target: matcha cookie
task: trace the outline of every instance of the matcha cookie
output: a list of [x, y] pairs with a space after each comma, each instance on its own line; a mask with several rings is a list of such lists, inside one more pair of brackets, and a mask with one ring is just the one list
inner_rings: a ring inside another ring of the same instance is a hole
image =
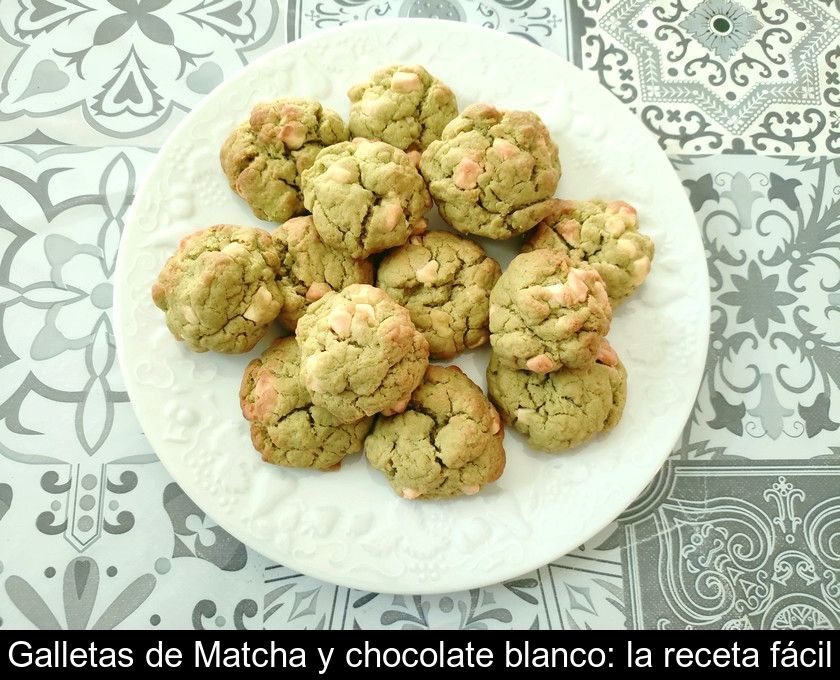
[[339, 292], [328, 292], [318, 301], [312, 304], [298, 322], [297, 333], [302, 355], [301, 381], [311, 395], [314, 404], [324, 407], [342, 424], [381, 412], [394, 413], [404, 410], [412, 392], [420, 382], [428, 362], [428, 342], [414, 326], [406, 309], [397, 304], [382, 290], [365, 284], [354, 284]]
[[200, 352], [209, 350], [226, 353], [240, 353], [250, 351], [266, 332], [268, 325], [278, 316], [283, 298], [275, 279], [280, 272], [280, 261], [269, 234], [261, 229], [230, 225], [218, 225], [194, 233], [182, 239], [175, 254], [168, 259], [152, 289], [153, 302], [165, 312], [167, 325], [178, 340], [184, 340], [191, 349]]
[[551, 213], [550, 200], [555, 191], [560, 177], [558, 150], [538, 115], [528, 111], [499, 111], [486, 104], [473, 104], [446, 126], [439, 141], [432, 142], [422, 155], [420, 168], [443, 219], [458, 231], [499, 239], [509, 238], [528, 230]]
[[221, 165], [232, 189], [246, 201], [259, 219], [281, 222], [304, 212], [303, 199], [300, 189], [300, 173], [310, 167], [319, 151], [326, 146], [347, 140], [348, 136], [346, 127], [338, 114], [321, 106], [317, 101], [310, 99], [282, 99], [256, 105], [251, 112], [250, 120], [236, 127], [224, 143], [220, 153]]
[[366, 260], [353, 258], [345, 252], [327, 247], [321, 240], [314, 226], [311, 215], [290, 219], [271, 233], [280, 258], [281, 273], [278, 277], [278, 284], [283, 295], [283, 304], [278, 318], [290, 329], [294, 330], [300, 317], [305, 312], [307, 305], [319, 299], [327, 292], [341, 289], [353, 283], [373, 283], [372, 265]]
[[340, 424], [328, 411], [311, 403], [310, 396], [300, 383], [300, 352], [295, 337], [277, 339], [259, 358], [253, 360], [247, 365], [240, 388], [240, 403], [243, 415], [250, 423], [252, 443], [266, 462], [289, 467], [309, 467], [321, 470], [335, 469], [345, 456], [360, 451], [372, 423], [372, 418], [364, 418], [354, 423]]
[[554, 212], [542, 221], [529, 235], [522, 252], [544, 248], [555, 249], [569, 256], [574, 265], [586, 261], [599, 273], [604, 281], [613, 308], [629, 296], [645, 279], [649, 273], [654, 252], [654, 245], [648, 237], [638, 232], [636, 209], [622, 201], [607, 202], [600, 200], [582, 201], [556, 200]]
[[386, 143], [357, 138], [352, 141], [331, 146], [320, 152], [311, 168], [301, 175], [305, 207], [312, 213], [317, 232], [328, 246], [343, 250], [353, 257], [362, 258], [389, 248], [404, 244], [411, 234], [425, 231], [427, 224], [423, 216], [431, 205], [431, 199], [422, 178], [406, 153]]
[[475, 348], [488, 341], [489, 294], [501, 274], [499, 263], [487, 256], [480, 245], [445, 231], [434, 231], [411, 238], [408, 244], [389, 252], [377, 269], [377, 285], [384, 290], [396, 301], [407, 308], [415, 325], [429, 341], [431, 357], [449, 359], [468, 348]]
[[422, 383], [412, 395], [405, 412], [397, 415], [379, 418], [365, 444], [366, 456], [373, 467], [383, 472], [398, 495], [407, 499], [430, 499], [477, 493], [481, 487], [498, 479], [505, 467], [504, 434], [498, 413], [478, 387], [456, 367], [429, 366]]
[[581, 368], [598, 358], [604, 344], [603, 336], [609, 331], [612, 313], [604, 285], [599, 274], [586, 263], [574, 267], [568, 257], [557, 251], [544, 249], [518, 255], [499, 279], [490, 296], [490, 321], [491, 343], [500, 361], [507, 366], [542, 373], [554, 371], [563, 366]]
[[488, 387], [491, 399], [498, 408], [505, 422], [526, 436], [530, 445], [543, 451], [559, 452], [582, 443], [599, 433], [611, 430], [621, 418], [626, 398], [626, 370], [610, 347], [604, 354], [602, 360], [580, 369], [563, 368], [548, 375], [508, 368], [504, 366], [497, 355], [493, 355], [487, 370]]
[[446, 124], [457, 116], [457, 101], [451, 90], [419, 65], [407, 66], [394, 65], [376, 71], [368, 82], [358, 84], [350, 88], [348, 94], [351, 104], [349, 119], [349, 128], [351, 136], [379, 139], [403, 150], [423, 150], [432, 142], [439, 139]]

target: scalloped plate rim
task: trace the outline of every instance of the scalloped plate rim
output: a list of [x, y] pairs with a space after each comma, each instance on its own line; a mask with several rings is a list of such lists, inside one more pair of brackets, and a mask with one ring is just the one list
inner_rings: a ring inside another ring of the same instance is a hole
[[[681, 395], [689, 395], [673, 418], [674, 429], [656, 462], [638, 484], [627, 488], [611, 509], [602, 513], [602, 519], [555, 549], [535, 554], [529, 559], [523, 559], [516, 567], [484, 575], [473, 573], [461, 574], [431, 583], [416, 581], [401, 583], [368, 576], [347, 574], [342, 569], [295, 557], [279, 554], [272, 543], [261, 547], [260, 540], [219, 509], [208, 511], [206, 505], [213, 505], [201, 489], [196, 489], [189, 475], [171, 455], [159, 453], [166, 448], [154, 427], [143, 428], [149, 441], [167, 471], [189, 496], [228, 533], [249, 547], [290, 568], [315, 578], [350, 588], [385, 593], [410, 594], [434, 594], [492, 585], [525, 574], [561, 557], [599, 533], [618, 517], [637, 498], [656, 475], [667, 458], [694, 406], [694, 400], [701, 384], [708, 343], [702, 343], [702, 351], [693, 356], [694, 377]], [[136, 220], [137, 205], [163, 164], [163, 151], [176, 142], [190, 126], [205, 105], [219, 96], [234, 83], [289, 49], [297, 49], [327, 40], [332, 36], [347, 32], [369, 32], [375, 28], [403, 30], [410, 24], [413, 34], [428, 29], [444, 32], [457, 26], [457, 30], [509, 44], [558, 64], [560, 70], [573, 69], [592, 81], [602, 91], [595, 95], [610, 94], [610, 115], [641, 129], [655, 146], [655, 139], [630, 112], [589, 74], [555, 53], [521, 39], [478, 26], [440, 20], [398, 18], [353, 23], [320, 31], [283, 45], [263, 55], [220, 84], [177, 124], [160, 149], [136, 193], [135, 198], [127, 214], [115, 272], [114, 321], [118, 359], [121, 367], [131, 366], [122, 331], [125, 320], [124, 299], [128, 294], [125, 277], [128, 257], [125, 237]], [[699, 329], [708, 337], [710, 326], [710, 295], [708, 274], [703, 258], [702, 283], [694, 281], [699, 290], [695, 303], [700, 307]], [[126, 390], [131, 397], [141, 390], [134, 377], [124, 371]], [[693, 242], [694, 256], [702, 253], [702, 243], [698, 229]], [[150, 423], [150, 414], [142, 414], [134, 408], [141, 425]], [[674, 199], [688, 205], [687, 195], [683, 194]], [[691, 210], [692, 224], [697, 225]]]

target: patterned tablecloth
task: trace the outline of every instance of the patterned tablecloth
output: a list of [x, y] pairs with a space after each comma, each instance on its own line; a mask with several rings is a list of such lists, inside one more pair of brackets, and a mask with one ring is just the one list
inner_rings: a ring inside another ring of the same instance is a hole
[[[239, 0], [19, 0], [0, 7], [0, 570], [1, 627], [394, 628], [840, 627], [840, 71], [840, 0], [290, 0], [286, 2]], [[540, 44], [597, 73], [599, 80], [635, 113], [668, 152], [695, 209], [711, 273], [713, 319], [705, 377], [691, 418], [661, 474], [632, 507], [592, 542], [534, 572], [490, 588], [428, 597], [405, 597], [354, 591], [319, 582], [268, 561], [231, 537], [200, 510], [167, 475], [139, 429], [116, 365], [111, 315], [113, 269], [126, 210], [157, 149], [177, 122], [218, 83], [264, 52], [303, 35], [342, 23], [396, 16], [432, 16], [484, 25]]]

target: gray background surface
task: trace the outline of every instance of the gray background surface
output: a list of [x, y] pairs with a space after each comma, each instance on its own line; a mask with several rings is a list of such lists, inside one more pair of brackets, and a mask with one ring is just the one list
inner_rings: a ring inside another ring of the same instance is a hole
[[[274, 3], [249, 0], [22, 0], [0, 6], [0, 574], [0, 627], [159, 627], [236, 628], [416, 627], [663, 628], [840, 628], [840, 266], [840, 2], [836, 0], [592, 0], [553, 2], [534, 0], [301, 0]], [[173, 483], [155, 457], [131, 410], [116, 363], [111, 317], [113, 267], [127, 208], [146, 169], [173, 126], [219, 82], [261, 54], [298, 37], [342, 23], [396, 16], [435, 16], [487, 26], [542, 45], [589, 69], [644, 122], [668, 153], [691, 199], [706, 248], [712, 288], [712, 330], [705, 376], [692, 417], [661, 474], [631, 508], [589, 544], [531, 574], [488, 588], [436, 596], [408, 597], [360, 592], [322, 583], [269, 562], [225, 533]]]

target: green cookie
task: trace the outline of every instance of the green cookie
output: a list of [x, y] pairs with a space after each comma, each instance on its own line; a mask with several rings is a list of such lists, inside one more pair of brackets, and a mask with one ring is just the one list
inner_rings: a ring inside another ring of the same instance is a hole
[[268, 325], [277, 317], [284, 299], [275, 280], [280, 272], [280, 261], [269, 234], [261, 229], [230, 225], [217, 225], [194, 233], [182, 239], [176, 252], [166, 263], [152, 289], [153, 302], [165, 312], [167, 325], [178, 340], [184, 340], [191, 349], [200, 352], [209, 350], [226, 353], [240, 353], [250, 351], [266, 332]]
[[589, 265], [582, 263], [575, 267], [565, 255], [553, 250], [543, 249], [517, 255], [499, 280], [490, 295], [490, 321], [491, 343], [500, 361], [509, 367], [544, 373], [556, 370], [561, 366], [581, 368], [599, 358], [605, 350], [604, 337], [609, 330], [612, 313], [605, 288], [599, 274]]
[[422, 178], [406, 153], [386, 143], [357, 138], [350, 142], [336, 144], [321, 151], [312, 166], [301, 175], [305, 207], [311, 211], [317, 231], [328, 246], [345, 251], [352, 257], [361, 258], [405, 243], [411, 234], [425, 231], [427, 224], [423, 216], [431, 205], [431, 199]]
[[424, 334], [430, 345], [430, 353], [433, 358], [450, 359], [468, 348], [475, 348], [488, 341], [489, 294], [501, 273], [499, 264], [487, 255], [479, 245], [469, 240], [444, 231], [433, 231], [411, 238], [408, 244], [390, 251], [380, 264], [377, 273], [377, 284], [399, 303], [407, 308], [416, 327]]
[[567, 255], [575, 265], [585, 262], [591, 265], [601, 276], [604, 281], [610, 301], [613, 307], [625, 300], [645, 279], [649, 273], [654, 253], [654, 244], [649, 238], [639, 232], [636, 211], [633, 207], [622, 201], [607, 202], [600, 200], [582, 201], [556, 200], [554, 212], [542, 221], [529, 235], [522, 249], [523, 252], [544, 248], [555, 249]]
[[538, 115], [528, 111], [500, 111], [486, 104], [475, 104], [468, 107], [446, 126], [439, 141], [432, 142], [422, 155], [420, 168], [443, 219], [458, 231], [499, 239], [505, 239], [527, 231], [551, 213], [550, 199], [556, 190], [560, 176], [558, 149]]
[[411, 321], [408, 311], [396, 303], [382, 290], [366, 284], [353, 284], [338, 292], [329, 292], [312, 304], [298, 322], [297, 334], [301, 349], [301, 381], [311, 395], [313, 403], [326, 409], [342, 424], [381, 412], [391, 413], [403, 411], [412, 392], [420, 382], [428, 362], [428, 343]]
[[281, 222], [304, 212], [303, 199], [300, 189], [300, 174], [311, 166], [318, 152], [326, 146], [347, 140], [348, 134], [345, 125], [338, 114], [321, 106], [315, 99], [282, 99], [256, 105], [251, 112], [250, 120], [236, 127], [224, 143], [220, 153], [221, 165], [232, 189], [246, 201], [259, 219]]
[[424, 150], [431, 142], [440, 138], [443, 129], [457, 114], [457, 101], [451, 90], [419, 65], [409, 66], [394, 65], [376, 71], [368, 82], [355, 85], [347, 92], [351, 103], [349, 118], [350, 136], [379, 139], [403, 150]]
[[272, 232], [272, 238], [280, 256], [281, 272], [278, 278], [278, 284], [283, 295], [283, 306], [278, 317], [290, 330], [294, 330], [300, 317], [306, 310], [307, 306], [332, 290], [340, 290], [353, 283], [373, 283], [373, 271], [371, 263], [366, 260], [353, 258], [345, 252], [330, 248], [323, 243], [314, 227], [311, 216], [303, 216], [288, 220]]
[[408, 499], [430, 499], [477, 493], [481, 487], [498, 479], [505, 467], [504, 434], [498, 414], [479, 387], [456, 367], [429, 366], [423, 382], [412, 395], [405, 412], [397, 415], [378, 418], [372, 432], [365, 443], [366, 456], [373, 467], [383, 472], [398, 495]]
[[335, 469], [345, 456], [360, 451], [372, 423], [372, 418], [364, 418], [354, 423], [340, 424], [327, 410], [312, 404], [309, 395], [299, 382], [300, 352], [295, 337], [277, 339], [260, 357], [251, 361], [246, 368], [240, 388], [240, 403], [243, 415], [250, 422], [252, 442], [266, 462], [289, 467], [309, 467], [321, 470]]
[[548, 374], [543, 374], [506, 368], [494, 352], [487, 370], [488, 387], [491, 399], [498, 408], [505, 422], [526, 436], [530, 445], [544, 451], [559, 452], [580, 444], [600, 433], [611, 430], [621, 418], [626, 398], [626, 370], [611, 349], [613, 365], [596, 362], [583, 369], [564, 368]]

